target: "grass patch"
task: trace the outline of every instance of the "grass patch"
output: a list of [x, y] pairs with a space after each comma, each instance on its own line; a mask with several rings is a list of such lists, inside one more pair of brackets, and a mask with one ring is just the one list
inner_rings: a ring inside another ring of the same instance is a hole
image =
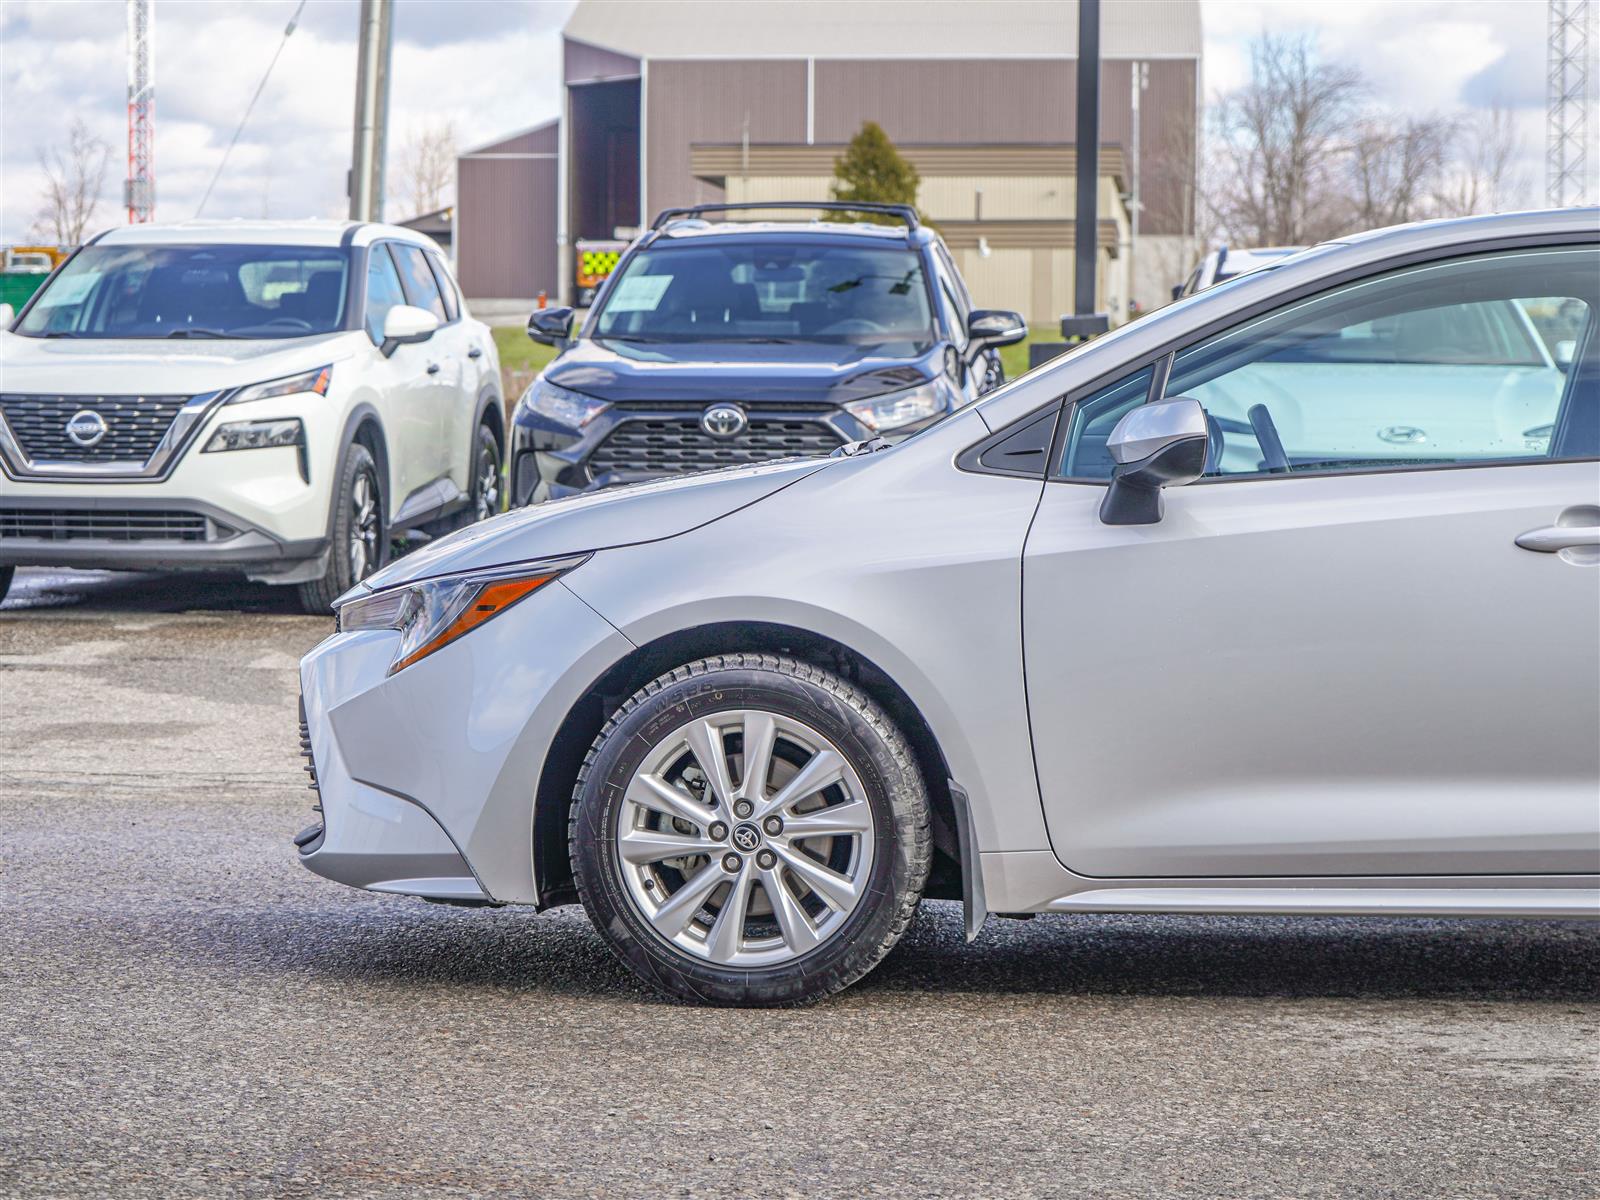
[[1029, 346], [1035, 342], [1058, 342], [1062, 341], [1059, 325], [1030, 326], [1028, 337], [1021, 342], [1009, 346], [1001, 347], [999, 351], [1007, 380], [1014, 379], [1023, 374], [1029, 369]]

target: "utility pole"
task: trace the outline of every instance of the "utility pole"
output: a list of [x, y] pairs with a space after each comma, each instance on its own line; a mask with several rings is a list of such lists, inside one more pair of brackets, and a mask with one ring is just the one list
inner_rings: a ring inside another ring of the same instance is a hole
[[1575, 206], [1594, 200], [1589, 153], [1590, 66], [1593, 12], [1591, 0], [1549, 0], [1548, 72], [1547, 77], [1547, 203], [1553, 207]]
[[1098, 235], [1097, 198], [1099, 175], [1100, 51], [1100, 0], [1079, 0], [1077, 72], [1075, 270], [1074, 313], [1062, 319], [1062, 331], [1065, 338], [1087, 338], [1106, 331], [1109, 325], [1107, 314], [1096, 312], [1096, 268]]
[[154, 126], [154, 90], [153, 0], [127, 0], [126, 11], [128, 42], [128, 172], [125, 182], [124, 199], [129, 224], [150, 222], [154, 216], [155, 190], [153, 166]]
[[392, 0], [361, 0], [353, 154], [349, 185], [350, 219], [358, 221], [381, 221], [383, 217], [391, 41], [391, 18]]
[[1142, 208], [1141, 175], [1141, 109], [1142, 93], [1148, 87], [1149, 64], [1140, 60], [1130, 63], [1131, 109], [1130, 160], [1128, 165], [1130, 189], [1129, 193], [1130, 231], [1129, 236], [1130, 286], [1138, 267], [1137, 249]]

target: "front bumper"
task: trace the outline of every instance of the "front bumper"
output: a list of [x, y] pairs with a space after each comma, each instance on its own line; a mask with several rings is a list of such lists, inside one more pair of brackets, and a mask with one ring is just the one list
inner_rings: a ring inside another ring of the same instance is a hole
[[[824, 455], [843, 444], [872, 436], [871, 431], [842, 409], [803, 404], [742, 404], [750, 423], [744, 433], [725, 439], [699, 433], [698, 422], [708, 404], [620, 404], [613, 405], [579, 431], [555, 422], [520, 404], [514, 412], [511, 439], [511, 504], [516, 507], [579, 493], [682, 473], [804, 455]], [[896, 432], [898, 438], [920, 426]]]
[[314, 649], [300, 663], [309, 756], [314, 763], [322, 829], [297, 851], [302, 864], [321, 876], [359, 888], [461, 902], [534, 903], [539, 898], [533, 865], [534, 801], [547, 752], [567, 714], [601, 674], [631, 648], [631, 643], [557, 581], [469, 634], [396, 674], [388, 675], [399, 634], [373, 631], [334, 634]]
[[248, 519], [210, 504], [186, 498], [14, 496], [0, 492], [0, 565], [127, 570], [244, 570], [261, 578], [295, 573], [309, 563], [319, 563], [327, 548], [326, 537], [284, 539], [253, 525]]

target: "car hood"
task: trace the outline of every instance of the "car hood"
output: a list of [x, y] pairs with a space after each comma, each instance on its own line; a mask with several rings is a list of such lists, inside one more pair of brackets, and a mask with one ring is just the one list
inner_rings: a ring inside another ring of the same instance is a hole
[[809, 343], [706, 342], [683, 343], [639, 343], [583, 337], [544, 370], [548, 382], [610, 402], [665, 401], [812, 402], [835, 405], [918, 385], [935, 377], [943, 367], [943, 346], [921, 347], [909, 342], [868, 346]]
[[33, 338], [0, 332], [0, 391], [81, 395], [135, 394], [192, 395], [260, 382], [305, 371], [350, 356], [353, 338], [366, 339], [361, 331], [348, 331], [303, 338], [266, 340]]
[[486, 520], [432, 543], [381, 570], [366, 581], [368, 588], [379, 589], [420, 579], [665, 539], [692, 530], [761, 500], [838, 460], [810, 458], [776, 461], [588, 493], [524, 508]]

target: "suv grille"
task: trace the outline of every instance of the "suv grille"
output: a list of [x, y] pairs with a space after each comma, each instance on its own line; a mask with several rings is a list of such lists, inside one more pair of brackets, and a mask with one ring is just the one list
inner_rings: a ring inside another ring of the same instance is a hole
[[[63, 396], [0, 394], [0, 410], [27, 458], [34, 460], [94, 463], [121, 461], [145, 462], [151, 457], [189, 397], [181, 396]], [[100, 414], [108, 428], [103, 438], [93, 446], [83, 447], [67, 436], [66, 425], [76, 413], [87, 410]]]
[[826, 455], [844, 442], [829, 426], [813, 420], [753, 418], [745, 432], [730, 438], [713, 437], [701, 429], [697, 415], [691, 418], [655, 418], [626, 420], [619, 424], [591, 455], [590, 466], [596, 476], [612, 471], [646, 471], [656, 473], [679, 473], [761, 462], [791, 456]]
[[[197, 542], [207, 540], [207, 518], [201, 514], [172, 510], [132, 510], [0, 508], [0, 540], [25, 538], [53, 541], [90, 540], [125, 541], [170, 541]], [[218, 537], [234, 532], [218, 525]]]

